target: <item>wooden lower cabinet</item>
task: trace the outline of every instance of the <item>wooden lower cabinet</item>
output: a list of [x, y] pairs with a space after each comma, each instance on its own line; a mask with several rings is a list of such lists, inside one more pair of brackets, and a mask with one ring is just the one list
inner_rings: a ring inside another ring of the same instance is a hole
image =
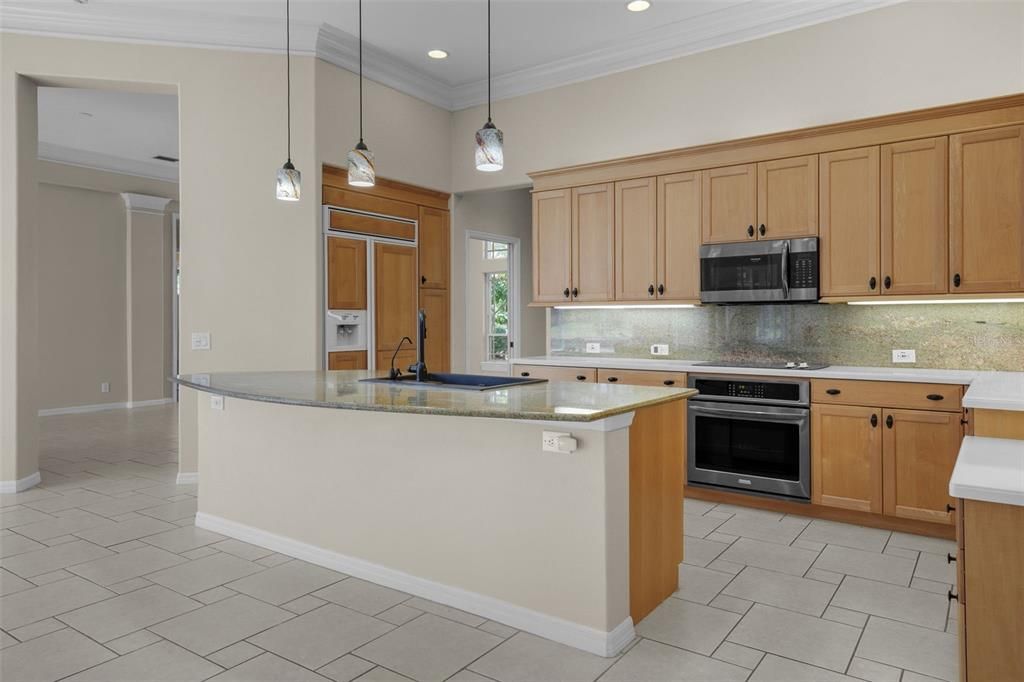
[[602, 383], [617, 383], [627, 385], [660, 386], [686, 388], [686, 373], [676, 372], [638, 370], [597, 369], [597, 382]]
[[1024, 544], [1021, 539], [1024, 528], [1024, 507], [961, 499], [957, 503], [958, 537], [961, 547], [957, 557], [958, 576], [956, 597], [960, 608], [959, 630], [961, 655], [961, 682], [998, 682], [1024, 680], [1024, 592]]
[[812, 412], [811, 502], [817, 504], [872, 513], [883, 513], [882, 439], [882, 410], [870, 407], [839, 405], [813, 405]]
[[546, 366], [515, 364], [513, 368], [513, 376], [517, 376], [537, 378], [542, 378], [557, 382], [571, 382], [575, 381], [593, 383], [597, 381], [597, 370], [590, 368], [562, 367], [558, 366]]
[[341, 351], [328, 353], [328, 370], [363, 370], [367, 369], [367, 351]]
[[421, 289], [419, 295], [419, 308], [425, 311], [427, 323], [427, 337], [425, 341], [425, 360], [428, 370], [432, 372], [450, 372], [450, 317], [449, 294], [448, 290], [434, 289]]
[[953, 519], [946, 507], [954, 502], [948, 494], [948, 487], [962, 439], [961, 415], [957, 413], [945, 413], [916, 410], [888, 410], [884, 411], [885, 428], [883, 432], [883, 514], [938, 523], [953, 524]]

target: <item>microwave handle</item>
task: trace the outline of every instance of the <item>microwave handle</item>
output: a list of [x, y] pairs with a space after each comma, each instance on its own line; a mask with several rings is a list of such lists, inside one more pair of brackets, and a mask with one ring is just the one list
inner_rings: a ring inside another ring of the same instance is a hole
[[789, 299], [790, 291], [788, 278], [789, 274], [789, 268], [788, 264], [790, 247], [788, 240], [783, 242], [781, 262], [781, 279], [783, 295], [785, 299]]

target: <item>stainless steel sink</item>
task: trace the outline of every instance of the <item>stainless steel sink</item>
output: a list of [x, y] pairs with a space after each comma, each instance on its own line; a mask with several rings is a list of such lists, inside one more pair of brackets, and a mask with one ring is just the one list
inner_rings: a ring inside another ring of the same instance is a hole
[[417, 381], [414, 374], [406, 374], [394, 379], [386, 377], [367, 378], [360, 382], [388, 384], [403, 386], [430, 388], [439, 388], [480, 391], [507, 388], [524, 385], [546, 382], [548, 379], [500, 376], [461, 374], [449, 373], [428, 373], [426, 381]]

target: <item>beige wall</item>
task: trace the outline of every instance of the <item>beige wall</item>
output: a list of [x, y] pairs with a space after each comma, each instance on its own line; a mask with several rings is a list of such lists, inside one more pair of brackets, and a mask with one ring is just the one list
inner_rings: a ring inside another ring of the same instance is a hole
[[467, 285], [465, 247], [467, 230], [520, 238], [519, 300], [520, 348], [516, 350], [518, 356], [543, 354], [546, 349], [546, 334], [545, 313], [543, 309], [527, 307], [532, 295], [532, 241], [531, 200], [529, 191], [524, 189], [468, 193], [454, 196], [452, 204], [452, 253], [451, 272], [452, 368], [473, 372], [479, 371], [479, 367], [466, 366], [466, 289]]
[[[456, 192], [527, 184], [527, 172], [901, 111], [1024, 91], [1024, 3], [1012, 0], [993, 2], [909, 2], [811, 27], [534, 94], [498, 101], [493, 106], [494, 121], [505, 134], [505, 170], [484, 174], [473, 169], [471, 154], [453, 153], [452, 189]], [[457, 112], [453, 118], [453, 148], [470, 143], [486, 116], [483, 106]]]
[[168, 378], [172, 373], [171, 359], [172, 345], [172, 277], [173, 260], [170, 224], [165, 213], [132, 209], [128, 214], [126, 262], [127, 296], [127, 332], [128, 400], [133, 403], [164, 399], [173, 395]]
[[123, 192], [178, 199], [178, 183], [157, 179], [51, 161], [38, 160], [37, 176], [40, 183], [95, 190], [102, 192], [119, 193]]

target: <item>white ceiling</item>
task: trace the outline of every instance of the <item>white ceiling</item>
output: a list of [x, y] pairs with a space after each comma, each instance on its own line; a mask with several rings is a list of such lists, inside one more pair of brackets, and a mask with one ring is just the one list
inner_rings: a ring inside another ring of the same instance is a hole
[[[904, 0], [652, 0], [652, 8], [640, 14], [626, 11], [626, 0], [492, 0], [494, 96], [499, 99], [553, 87], [863, 12]], [[483, 102], [486, 96], [486, 0], [364, 0], [365, 71], [368, 77], [453, 111]], [[84, 4], [70, 0], [0, 0], [0, 30], [262, 50], [282, 50], [284, 41], [284, 0], [90, 0]], [[292, 47], [299, 53], [314, 54], [345, 68], [355, 67], [357, 16], [357, 0], [292, 0]], [[430, 60], [425, 53], [435, 47], [451, 53], [447, 60]]]
[[177, 96], [69, 88], [41, 87], [38, 91], [38, 120], [39, 156], [43, 159], [173, 181], [178, 180], [178, 164], [153, 159], [157, 154], [178, 158], [178, 111]]

